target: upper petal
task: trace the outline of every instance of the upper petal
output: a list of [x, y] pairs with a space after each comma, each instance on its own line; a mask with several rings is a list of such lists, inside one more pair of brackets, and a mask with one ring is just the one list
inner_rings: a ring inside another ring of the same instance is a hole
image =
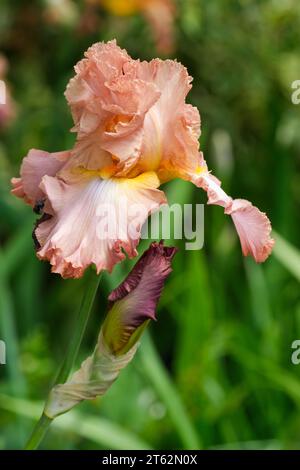
[[122, 69], [125, 63], [132, 60], [125, 50], [123, 50], [117, 46], [116, 41], [111, 41], [107, 43], [96, 43], [85, 52], [85, 58], [78, 62], [75, 68], [76, 76], [69, 81], [66, 90], [65, 95], [69, 105], [70, 105], [75, 125], [74, 131], [83, 132], [94, 131], [105, 117], [99, 105], [99, 98], [103, 99], [109, 92], [105, 85], [106, 82], [113, 80], [122, 75]]
[[153, 84], [140, 79], [133, 79], [125, 74], [116, 81], [107, 85], [111, 92], [110, 100], [102, 106], [114, 115], [106, 122], [105, 130], [102, 141], [102, 147], [120, 161], [119, 170], [126, 174], [126, 170], [132, 168], [137, 161], [141, 154], [144, 134], [144, 121], [148, 112], [158, 100], [161, 94], [157, 87]]
[[106, 81], [116, 78], [122, 74], [122, 69], [125, 63], [132, 60], [125, 50], [122, 50], [117, 44], [115, 40], [106, 43], [99, 42], [92, 45], [85, 53], [85, 58], [78, 62], [75, 67], [76, 76], [70, 80], [65, 93], [68, 102], [71, 106], [82, 103], [88, 100], [93, 96], [99, 96], [103, 90], [103, 86]]
[[183, 65], [175, 61], [155, 59], [149, 63], [143, 61], [138, 68], [138, 75], [141, 79], [155, 84], [161, 94], [160, 98], [150, 109], [146, 115], [144, 125], [144, 139], [141, 157], [141, 164], [144, 169], [154, 169], [162, 172], [167, 171], [180, 173], [180, 171], [195, 171], [198, 163], [200, 128], [200, 118], [198, 110], [185, 102], [187, 95], [191, 88], [192, 79]]
[[75, 68], [77, 74], [70, 82], [66, 91], [66, 97], [71, 108], [75, 124], [74, 130], [78, 133], [74, 152], [75, 158], [71, 161], [76, 165], [82, 165], [88, 169], [95, 170], [103, 165], [103, 156], [108, 152], [115, 162], [119, 162], [117, 170], [119, 175], [125, 175], [130, 168], [135, 165], [141, 153], [143, 137], [143, 125], [146, 113], [156, 103], [160, 96], [160, 92], [154, 83], [140, 79], [134, 71], [138, 66], [139, 62], [131, 59], [128, 54], [117, 46], [116, 41], [105, 44], [101, 43], [94, 44], [86, 53], [86, 58], [79, 62]]

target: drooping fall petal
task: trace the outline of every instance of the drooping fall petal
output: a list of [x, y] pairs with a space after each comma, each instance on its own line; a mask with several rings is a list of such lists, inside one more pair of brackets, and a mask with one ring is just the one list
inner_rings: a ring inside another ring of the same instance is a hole
[[41, 150], [31, 149], [28, 154], [23, 160], [20, 172], [20, 178], [12, 178], [12, 184], [13, 188], [12, 193], [16, 196], [24, 199], [28, 204], [34, 207], [37, 201], [44, 198], [45, 196], [39, 186], [42, 180], [45, 175], [54, 176], [62, 167], [66, 162], [70, 155], [69, 151], [53, 153], [49, 153]]
[[171, 271], [171, 263], [177, 248], [164, 246], [162, 242], [152, 244], [137, 263], [132, 271], [121, 285], [111, 293], [108, 314], [102, 326], [94, 353], [83, 362], [80, 369], [64, 384], [59, 384], [52, 389], [45, 407], [44, 413], [49, 417], [53, 418], [69, 410], [83, 400], [95, 398], [104, 394], [117, 378], [121, 370], [126, 367], [135, 355], [141, 335], [150, 320], [155, 318], [156, 308], [164, 286], [165, 281]]
[[59, 273], [65, 278], [72, 277], [76, 278], [81, 277], [85, 269], [91, 264], [95, 264], [98, 272], [104, 269], [111, 271], [114, 265], [125, 258], [125, 252], [131, 257], [137, 256], [136, 247], [139, 241], [142, 226], [149, 214], [158, 209], [161, 204], [165, 203], [164, 193], [158, 190], [159, 181], [155, 173], [149, 172], [132, 179], [120, 179], [84, 178], [76, 184], [68, 184], [58, 178], [45, 176], [40, 186], [49, 201], [54, 212], [53, 217], [39, 224], [35, 231], [35, 235], [40, 247], [36, 254], [40, 259], [49, 260], [52, 266], [52, 272]]
[[202, 188], [208, 193], [208, 203], [223, 206], [225, 214], [231, 215], [233, 221], [240, 239], [241, 246], [244, 256], [252, 255], [256, 262], [263, 262], [267, 259], [271, 252], [275, 242], [271, 237], [271, 224], [266, 214], [262, 212], [248, 201], [241, 199], [231, 199], [221, 187], [221, 182], [208, 171], [206, 164], [201, 154], [200, 159], [199, 174], [195, 174], [190, 176], [191, 181], [197, 186]]
[[270, 236], [271, 230], [271, 224], [267, 216], [257, 208], [252, 205], [248, 200], [236, 199], [232, 201], [232, 205], [225, 212], [231, 216], [239, 236], [244, 256], [252, 255], [256, 262], [263, 262], [267, 259], [271, 252], [275, 242]]

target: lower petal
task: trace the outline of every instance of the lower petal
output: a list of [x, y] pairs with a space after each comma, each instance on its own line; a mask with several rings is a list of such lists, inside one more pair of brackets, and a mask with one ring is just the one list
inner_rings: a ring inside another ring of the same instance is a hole
[[160, 205], [166, 202], [164, 193], [158, 190], [159, 181], [155, 173], [149, 172], [133, 179], [115, 178], [104, 180], [100, 178], [89, 179], [76, 184], [67, 184], [58, 178], [44, 176], [41, 186], [48, 198], [54, 211], [54, 216], [38, 225], [35, 234], [40, 247], [37, 254], [40, 259], [49, 260], [52, 266], [52, 272], [58, 273], [67, 278], [77, 278], [82, 276], [84, 271], [89, 265], [94, 264], [99, 272], [105, 269], [111, 271], [116, 264], [125, 258], [125, 252], [130, 258], [137, 255], [136, 247], [139, 241], [142, 226], [149, 214], [158, 209]]
[[26, 203], [34, 206], [38, 200], [45, 197], [45, 196], [39, 186], [44, 175], [54, 176], [62, 167], [66, 162], [71, 152], [67, 151], [53, 153], [49, 153], [41, 150], [31, 149], [28, 154], [23, 160], [20, 173], [20, 178], [12, 178], [11, 182], [12, 184], [12, 194], [20, 198], [24, 199]]
[[239, 236], [243, 254], [246, 256], [250, 255], [254, 258], [256, 262], [264, 262], [271, 253], [275, 241], [270, 237], [271, 231], [271, 224], [266, 214], [262, 212], [248, 201], [241, 199], [233, 199], [225, 193], [221, 187], [221, 183], [218, 179], [208, 172], [205, 161], [202, 160], [203, 164], [202, 169], [199, 174], [193, 174], [188, 177], [196, 186], [200, 187], [206, 191], [208, 195], [208, 203], [223, 206], [225, 214], [231, 215], [233, 221], [236, 229]]
[[267, 259], [271, 252], [275, 242], [270, 236], [271, 230], [271, 224], [267, 216], [257, 208], [252, 205], [249, 201], [241, 199], [237, 199], [232, 201], [231, 207], [226, 209], [225, 213], [230, 214], [232, 218], [239, 236], [244, 256], [252, 255], [256, 262], [263, 262]]

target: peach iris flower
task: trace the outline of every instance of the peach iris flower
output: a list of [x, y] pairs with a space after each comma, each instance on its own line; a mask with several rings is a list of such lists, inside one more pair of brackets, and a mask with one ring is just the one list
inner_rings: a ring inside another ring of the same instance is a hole
[[[31, 150], [22, 162], [21, 177], [12, 179], [14, 193], [36, 208], [42, 209], [44, 214], [37, 224], [34, 234], [38, 258], [50, 261], [53, 272], [59, 273], [64, 277], [80, 277], [89, 265], [95, 264], [98, 272], [104, 269], [111, 271], [114, 265], [125, 257], [124, 251], [130, 257], [136, 256], [141, 228], [148, 215], [159, 208], [166, 201], [164, 193], [158, 189], [161, 183], [177, 178], [190, 181], [207, 192], [209, 203], [223, 206], [225, 213], [231, 215], [240, 239], [244, 255], [252, 255], [257, 262], [265, 261], [271, 251], [274, 242], [270, 237], [271, 226], [267, 216], [243, 198], [234, 200], [223, 191], [219, 182], [208, 170], [202, 155], [199, 151], [200, 119], [198, 110], [185, 102], [192, 80], [185, 67], [176, 61], [155, 59], [150, 62], [141, 62], [132, 58], [113, 41], [106, 44], [98, 43], [92, 46], [75, 68], [76, 74], [67, 86], [66, 97], [71, 109], [75, 125], [73, 130], [78, 135], [73, 150], [51, 154], [38, 150]], [[119, 236], [103, 238], [99, 233], [103, 206], [117, 207], [122, 199], [129, 208], [137, 204], [145, 210], [141, 212], [129, 211], [125, 213], [116, 210], [117, 216], [115, 221]]]
[[100, 0], [100, 3], [110, 12], [115, 15], [122, 16], [128, 16], [140, 12], [146, 19], [152, 29], [158, 50], [164, 54], [171, 54], [174, 49], [174, 30], [175, 4], [173, 0]]

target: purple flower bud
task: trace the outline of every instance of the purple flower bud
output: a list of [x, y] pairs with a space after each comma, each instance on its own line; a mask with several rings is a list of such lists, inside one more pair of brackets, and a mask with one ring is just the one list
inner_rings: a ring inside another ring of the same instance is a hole
[[163, 245], [163, 242], [158, 243], [154, 242], [136, 264], [125, 280], [109, 295], [109, 311], [103, 326], [103, 335], [105, 343], [114, 354], [122, 354], [128, 351], [138, 339], [149, 320], [155, 320], [156, 308], [166, 279], [172, 270], [171, 265], [172, 260], [177, 250], [175, 247], [168, 247]]

